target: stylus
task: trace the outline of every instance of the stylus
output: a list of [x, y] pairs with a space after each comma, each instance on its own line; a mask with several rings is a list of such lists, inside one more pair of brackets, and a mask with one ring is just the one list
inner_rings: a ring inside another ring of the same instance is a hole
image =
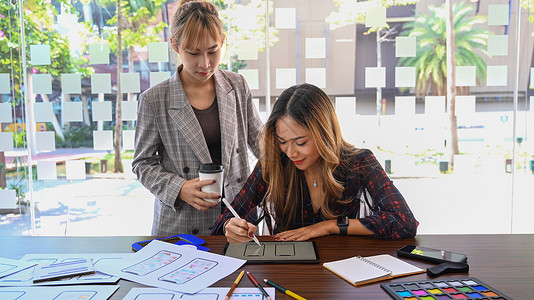
[[[241, 218], [233, 208], [228, 201], [224, 198], [222, 198], [222, 200], [226, 206], [234, 216], [235, 218], [240, 219], [242, 219]], [[259, 241], [255, 235], [253, 235], [253, 239], [256, 244], [261, 247], [261, 245]]]

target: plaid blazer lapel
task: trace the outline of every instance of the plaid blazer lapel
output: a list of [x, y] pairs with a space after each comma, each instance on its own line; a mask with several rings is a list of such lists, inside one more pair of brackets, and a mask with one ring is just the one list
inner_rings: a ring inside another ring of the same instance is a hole
[[[203, 164], [212, 162], [208, 148], [199, 123], [192, 108], [187, 99], [179, 77], [179, 68], [172, 77], [169, 85], [170, 87], [170, 98], [169, 115], [176, 125], [177, 130], [181, 132], [187, 143], [200, 162]], [[170, 128], [169, 133], [171, 134], [176, 131]]]
[[233, 88], [228, 80], [220, 70], [214, 74], [215, 78], [217, 99], [218, 101], [219, 119], [221, 130], [221, 143], [222, 163], [226, 170], [230, 165], [230, 160], [233, 156], [231, 151], [234, 149], [235, 137], [237, 132], [236, 123], [236, 100], [233, 93]]

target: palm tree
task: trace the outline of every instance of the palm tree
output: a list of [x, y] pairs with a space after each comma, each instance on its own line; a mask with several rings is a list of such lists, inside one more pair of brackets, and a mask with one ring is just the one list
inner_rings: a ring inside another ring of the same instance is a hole
[[[462, 2], [452, 4], [451, 11], [447, 11], [446, 3], [439, 7], [429, 7], [429, 14], [418, 14], [414, 22], [406, 23], [403, 29], [407, 32], [409, 37], [417, 37], [416, 56], [412, 57], [404, 57], [399, 60], [399, 65], [416, 67], [417, 78], [416, 93], [418, 97], [429, 95], [448, 96], [448, 111], [450, 123], [450, 139], [447, 145], [450, 157], [448, 166], [452, 169], [454, 155], [459, 154], [457, 131], [457, 122], [455, 114], [455, 95], [466, 95], [470, 93], [469, 87], [456, 87], [454, 72], [447, 73], [447, 64], [455, 61], [455, 66], [475, 66], [476, 70], [477, 82], [480, 86], [480, 79], [486, 77], [486, 63], [481, 54], [487, 56], [487, 42], [489, 35], [489, 30], [475, 26], [486, 21], [485, 17], [473, 15], [473, 8]], [[452, 20], [450, 36], [453, 40], [454, 53], [447, 55], [447, 15], [452, 15]], [[449, 89], [447, 89], [447, 79], [449, 79]]]

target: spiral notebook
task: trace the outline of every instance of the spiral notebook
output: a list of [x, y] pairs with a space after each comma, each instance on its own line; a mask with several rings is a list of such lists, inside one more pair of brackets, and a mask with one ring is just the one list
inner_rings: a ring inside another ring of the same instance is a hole
[[324, 263], [323, 264], [324, 267], [350, 283], [356, 286], [378, 281], [385, 280], [397, 277], [421, 273], [426, 271], [388, 254], [383, 254], [374, 256], [364, 257], [358, 256], [340, 260]]

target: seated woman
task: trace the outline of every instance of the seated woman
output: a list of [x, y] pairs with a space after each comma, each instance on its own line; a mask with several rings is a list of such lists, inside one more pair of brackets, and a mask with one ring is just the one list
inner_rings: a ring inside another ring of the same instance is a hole
[[[225, 234], [229, 243], [240, 243], [250, 241], [257, 229], [258, 222], [264, 218], [274, 239], [301, 241], [330, 234], [369, 235], [384, 239], [397, 239], [414, 237], [419, 224], [399, 191], [393, 184], [370, 150], [356, 148], [343, 139], [333, 104], [326, 94], [318, 87], [308, 84], [299, 84], [291, 87], [284, 91], [277, 100], [261, 135], [261, 159], [231, 205], [243, 219], [236, 219], [226, 207], [213, 228], [212, 234]], [[360, 215], [361, 201], [368, 194], [372, 197], [371, 214], [364, 216]], [[263, 212], [258, 216], [258, 206]]]

